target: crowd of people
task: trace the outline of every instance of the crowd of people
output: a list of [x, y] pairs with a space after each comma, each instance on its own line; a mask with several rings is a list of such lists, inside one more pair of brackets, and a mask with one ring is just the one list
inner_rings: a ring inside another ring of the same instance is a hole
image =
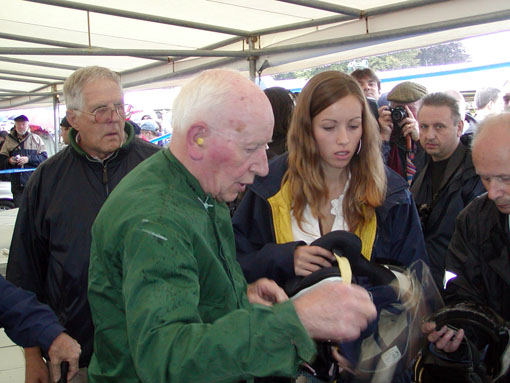
[[[382, 320], [381, 307], [399, 299], [384, 289], [418, 264], [431, 271], [433, 289], [441, 294], [446, 304], [473, 303], [489, 309], [508, 322], [510, 311], [505, 293], [510, 284], [510, 115], [505, 95], [490, 88], [478, 91], [474, 101], [487, 109], [468, 119], [460, 93], [452, 91], [430, 93], [420, 84], [406, 81], [394, 87], [382, 102], [380, 83], [375, 72], [367, 68], [350, 74], [327, 70], [312, 77], [298, 96], [280, 87], [263, 91], [237, 72], [219, 69], [202, 72], [182, 88], [172, 107], [172, 139], [168, 149], [149, 143], [159, 130], [152, 120], [130, 123], [119, 76], [105, 67], [78, 68], [65, 82], [66, 116], [61, 123], [65, 148], [48, 159], [44, 144], [28, 131], [28, 117], [19, 115], [0, 152], [3, 168], [35, 167], [33, 173], [13, 173], [13, 193], [20, 208], [14, 230], [5, 279], [0, 279], [0, 324], [25, 351], [27, 383], [44, 383], [60, 379], [60, 363], [69, 362], [68, 382], [277, 382], [368, 381], [357, 368], [355, 357]], [[392, 358], [405, 360], [393, 373], [390, 382], [467, 381], [503, 379], [510, 361], [504, 352], [494, 357], [493, 343], [504, 344], [504, 331], [466, 364], [465, 346], [475, 343], [471, 329], [439, 324], [424, 315], [420, 333], [421, 351], [408, 346], [406, 355]], [[314, 281], [293, 297], [288, 285], [297, 281]], [[352, 242], [330, 245], [329, 239], [349, 232]], [[382, 345], [380, 364], [395, 365]], [[333, 363], [326, 375], [317, 373], [322, 360]], [[328, 270], [335, 269], [341, 280], [326, 280]], [[425, 355], [428, 360], [413, 371], [412, 365]], [[447, 281], [447, 270], [456, 276]], [[427, 304], [425, 296], [416, 305]]]

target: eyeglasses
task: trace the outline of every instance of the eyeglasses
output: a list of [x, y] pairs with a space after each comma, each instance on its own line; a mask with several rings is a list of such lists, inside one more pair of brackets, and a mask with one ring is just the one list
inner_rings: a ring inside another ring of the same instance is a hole
[[76, 111], [94, 116], [96, 123], [104, 123], [109, 121], [112, 117], [112, 113], [115, 111], [121, 119], [124, 119], [127, 114], [128, 114], [132, 107], [130, 104], [117, 104], [112, 107], [107, 106], [98, 108], [93, 112], [87, 112], [79, 110]]

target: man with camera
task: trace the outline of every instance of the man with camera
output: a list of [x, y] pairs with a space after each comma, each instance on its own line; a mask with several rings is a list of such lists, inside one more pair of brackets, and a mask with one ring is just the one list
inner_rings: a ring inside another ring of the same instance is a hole
[[463, 131], [464, 122], [459, 109], [459, 103], [452, 97], [444, 93], [433, 93], [424, 97], [419, 108], [418, 115], [420, 143], [426, 154], [425, 166], [414, 177], [411, 190], [419, 211], [423, 231], [430, 260], [431, 271], [438, 288], [442, 289], [445, 266], [445, 257], [449, 242], [454, 231], [456, 217], [463, 208], [477, 196], [483, 193], [485, 189], [473, 166], [470, 149], [459, 141]]
[[421, 150], [417, 142], [419, 139], [419, 130], [416, 115], [421, 98], [427, 94], [427, 89], [423, 86], [414, 82], [406, 81], [395, 86], [387, 97], [391, 107], [381, 106], [378, 111], [379, 116], [378, 121], [383, 142], [383, 153], [384, 159], [387, 165], [403, 177], [407, 179], [410, 184], [417, 169], [421, 168], [420, 157], [416, 156]]

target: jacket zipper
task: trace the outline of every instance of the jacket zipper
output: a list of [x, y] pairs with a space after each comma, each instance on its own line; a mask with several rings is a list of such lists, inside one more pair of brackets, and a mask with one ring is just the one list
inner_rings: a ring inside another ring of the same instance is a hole
[[105, 184], [106, 193], [107, 197], [109, 195], [108, 178], [107, 164], [105, 163], [103, 163], [103, 174], [102, 179], [104, 186]]

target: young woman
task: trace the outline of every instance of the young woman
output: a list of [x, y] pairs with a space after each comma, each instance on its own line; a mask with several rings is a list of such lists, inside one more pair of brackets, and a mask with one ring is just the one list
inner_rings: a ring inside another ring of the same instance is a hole
[[362, 241], [362, 254], [369, 260], [406, 266], [419, 259], [428, 262], [417, 211], [405, 180], [384, 166], [380, 150], [381, 140], [378, 126], [370, 111], [362, 90], [354, 78], [337, 71], [327, 71], [314, 76], [307, 84], [298, 98], [288, 135], [288, 153], [271, 160], [269, 174], [265, 177], [257, 178], [244, 197], [233, 218], [238, 259], [249, 282], [265, 277], [273, 279], [282, 286], [287, 280], [296, 276], [305, 276], [322, 267], [330, 266], [333, 256], [328, 250], [307, 244], [333, 230], [347, 230], [358, 235]]

